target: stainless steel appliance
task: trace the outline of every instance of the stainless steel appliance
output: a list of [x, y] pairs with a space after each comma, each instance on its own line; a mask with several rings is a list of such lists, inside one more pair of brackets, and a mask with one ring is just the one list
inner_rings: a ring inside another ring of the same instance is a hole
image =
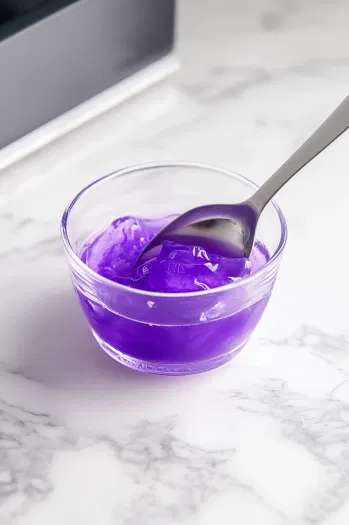
[[174, 28], [174, 0], [0, 0], [0, 149], [58, 116], [146, 67], [172, 52]]

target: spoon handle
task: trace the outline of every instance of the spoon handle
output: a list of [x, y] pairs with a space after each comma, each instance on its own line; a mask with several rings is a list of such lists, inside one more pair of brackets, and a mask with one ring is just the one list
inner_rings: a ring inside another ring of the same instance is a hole
[[299, 148], [256, 192], [247, 202], [253, 205], [257, 212], [261, 213], [263, 209], [270, 200], [284, 185], [289, 180], [345, 131], [349, 128], [349, 95], [304, 143]]

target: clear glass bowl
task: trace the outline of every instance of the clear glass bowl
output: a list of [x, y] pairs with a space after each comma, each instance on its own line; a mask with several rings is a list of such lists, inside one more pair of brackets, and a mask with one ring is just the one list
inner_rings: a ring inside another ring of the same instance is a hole
[[239, 175], [224, 169], [191, 163], [168, 163], [137, 166], [119, 170], [91, 184], [82, 190], [67, 207], [62, 218], [61, 230], [74, 288], [95, 337], [102, 348], [113, 358], [127, 366], [145, 372], [174, 375], [197, 373], [217, 367], [228, 361], [240, 351], [250, 338], [267, 304], [276, 278], [287, 235], [287, 229], [284, 217], [278, 206], [273, 202], [268, 205], [263, 213], [258, 226], [257, 237], [268, 249], [270, 260], [254, 274], [242, 280], [211, 290], [186, 293], [156, 293], [133, 289], [111, 281], [95, 273], [80, 260], [81, 250], [86, 242], [104, 230], [114, 219], [128, 215], [144, 217], [166, 217], [203, 204], [240, 202], [251, 195], [258, 186]]

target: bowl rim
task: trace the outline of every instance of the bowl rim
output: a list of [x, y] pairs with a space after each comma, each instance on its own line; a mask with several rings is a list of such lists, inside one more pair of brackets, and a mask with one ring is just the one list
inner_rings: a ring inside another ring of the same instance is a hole
[[276, 264], [280, 258], [287, 240], [287, 224], [283, 213], [278, 205], [273, 199], [269, 204], [273, 206], [277, 213], [280, 222], [281, 230], [280, 241], [275, 251], [268, 261], [255, 272], [243, 279], [218, 287], [211, 289], [192, 292], [155, 292], [136, 289], [110, 280], [100, 275], [85, 264], [75, 252], [71, 244], [67, 230], [69, 217], [75, 205], [83, 195], [90, 191], [95, 187], [113, 178], [118, 177], [145, 170], [154, 169], [163, 169], [180, 167], [187, 168], [193, 168], [211, 171], [237, 179], [256, 190], [260, 187], [247, 178], [234, 171], [209, 164], [194, 162], [179, 161], [177, 162], [155, 162], [133, 165], [119, 169], [104, 176], [92, 182], [86, 186], [73, 198], [64, 210], [61, 221], [61, 235], [64, 246], [69, 256], [77, 267], [82, 273], [86, 273], [92, 278], [102, 284], [123, 292], [148, 297], [158, 297], [180, 298], [199, 297], [216, 293], [233, 290], [257, 281], [260, 277]]

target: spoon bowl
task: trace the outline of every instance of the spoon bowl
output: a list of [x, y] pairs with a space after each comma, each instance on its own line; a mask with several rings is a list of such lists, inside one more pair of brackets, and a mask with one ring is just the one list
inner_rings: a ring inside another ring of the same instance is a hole
[[235, 205], [223, 204], [201, 206], [190, 210], [179, 216], [171, 222], [157, 234], [147, 246], [140, 257], [166, 240], [183, 243], [201, 245], [209, 250], [211, 245], [214, 253], [227, 257], [249, 257], [252, 249], [258, 218], [258, 213], [249, 202], [246, 201]]

